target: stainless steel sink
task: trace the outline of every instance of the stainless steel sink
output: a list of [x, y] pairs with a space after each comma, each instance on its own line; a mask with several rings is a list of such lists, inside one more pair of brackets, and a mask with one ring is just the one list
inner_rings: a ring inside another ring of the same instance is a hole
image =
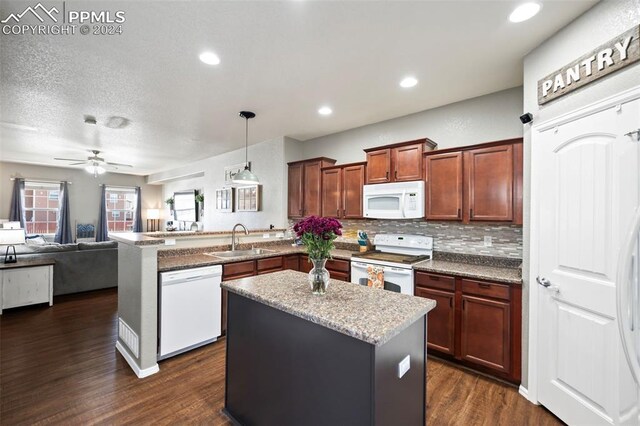
[[273, 250], [258, 248], [254, 249], [244, 250], [234, 250], [219, 252], [214, 252], [204, 253], [205, 255], [222, 258], [228, 258], [248, 256], [257, 255], [276, 252]]

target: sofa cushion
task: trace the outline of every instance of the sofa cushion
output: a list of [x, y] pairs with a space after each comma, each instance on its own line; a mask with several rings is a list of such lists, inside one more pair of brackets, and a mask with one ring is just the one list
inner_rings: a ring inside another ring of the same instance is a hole
[[115, 241], [105, 241], [103, 242], [79, 242], [77, 245], [79, 250], [91, 250], [106, 249], [117, 248], [119, 244]]
[[28, 246], [31, 250], [27, 253], [49, 253], [66, 252], [75, 251], [78, 249], [77, 244], [47, 244], [49, 245], [37, 246]]

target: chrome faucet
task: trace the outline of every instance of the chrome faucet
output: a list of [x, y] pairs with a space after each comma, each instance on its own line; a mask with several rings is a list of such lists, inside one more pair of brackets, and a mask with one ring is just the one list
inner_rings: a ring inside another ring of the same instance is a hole
[[[243, 224], [239, 223], [238, 223], [233, 227], [232, 232], [232, 243], [231, 250], [234, 251], [235, 251], [236, 241], [235, 232], [236, 234], [236, 228], [239, 226], [243, 228], [246, 236], [247, 235], [250, 234], [249, 233], [247, 229]], [[238, 242], [239, 244], [239, 239]]]

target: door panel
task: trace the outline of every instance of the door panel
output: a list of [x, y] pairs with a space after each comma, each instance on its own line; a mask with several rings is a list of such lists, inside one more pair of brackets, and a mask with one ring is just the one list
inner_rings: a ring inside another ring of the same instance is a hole
[[461, 356], [463, 360], [487, 367], [505, 373], [510, 373], [510, 336], [511, 332], [510, 317], [510, 306], [509, 302], [493, 300], [472, 296], [462, 295], [461, 347]]
[[435, 308], [429, 312], [427, 324], [427, 345], [429, 349], [433, 349], [452, 356], [454, 355], [455, 335], [455, 293], [419, 287], [415, 287], [415, 295], [417, 296], [435, 300], [437, 304]]
[[365, 180], [365, 165], [358, 165], [356, 166], [348, 166], [343, 168], [343, 206], [342, 217], [350, 219], [363, 217], [363, 187]]
[[394, 165], [394, 175], [391, 180], [396, 182], [421, 180], [423, 178], [422, 173], [422, 162], [423, 144], [412, 145], [399, 147], [393, 149], [392, 157], [392, 161]]
[[293, 218], [298, 218], [303, 216], [303, 193], [302, 189], [303, 181], [303, 166], [301, 162], [300, 164], [290, 165], [288, 169], [288, 217]]
[[380, 149], [382, 150], [371, 151], [367, 153], [367, 183], [370, 184], [391, 182], [390, 169], [391, 171], [391, 149]]
[[533, 168], [537, 168], [536, 190], [532, 204], [537, 207], [532, 210], [533, 220], [539, 227], [538, 247], [534, 250], [539, 260], [537, 275], [546, 287], [538, 286], [538, 400], [568, 424], [624, 424], [623, 413], [628, 407], [628, 398], [622, 390], [632, 388], [628, 371], [621, 361], [621, 344], [617, 329], [615, 298], [617, 256], [620, 244], [636, 206], [640, 205], [640, 145], [622, 134], [638, 127], [640, 120], [639, 100], [608, 109], [542, 132], [533, 132]]
[[464, 161], [467, 175], [469, 220], [474, 221], [513, 221], [513, 145], [504, 145], [499, 146], [472, 150], [465, 152]]
[[303, 214], [304, 217], [313, 215], [317, 216], [321, 215], [321, 186], [321, 167], [322, 165], [320, 161], [314, 161], [316, 162], [304, 163], [304, 173]]
[[322, 171], [322, 216], [339, 218], [342, 207], [342, 169], [338, 168], [325, 170]]
[[426, 218], [433, 220], [462, 220], [463, 173], [462, 152], [449, 153], [434, 155], [429, 155], [425, 157], [426, 165], [426, 183], [427, 185]]

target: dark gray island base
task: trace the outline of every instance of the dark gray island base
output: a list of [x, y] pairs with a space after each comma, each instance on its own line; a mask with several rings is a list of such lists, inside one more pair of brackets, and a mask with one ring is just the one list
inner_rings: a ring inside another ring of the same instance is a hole
[[[223, 288], [228, 289], [227, 347], [225, 412], [235, 423], [246, 425], [424, 425], [426, 416], [426, 313], [436, 305], [433, 301], [332, 280], [325, 296], [312, 296], [306, 274], [289, 270], [275, 273], [223, 283]], [[409, 369], [401, 374], [401, 365], [408, 362]]]

